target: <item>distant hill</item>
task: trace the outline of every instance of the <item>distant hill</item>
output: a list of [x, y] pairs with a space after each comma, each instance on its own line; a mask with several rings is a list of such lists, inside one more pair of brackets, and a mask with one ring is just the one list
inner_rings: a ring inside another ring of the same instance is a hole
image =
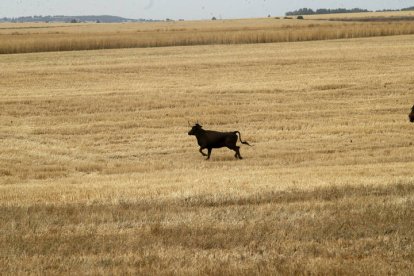
[[130, 19], [116, 16], [106, 15], [101, 15], [97, 16], [93, 15], [89, 16], [68, 16], [58, 15], [56, 16], [32, 16], [12, 18], [0, 18], [0, 22], [70, 22], [74, 23], [83, 22], [88, 22], [111, 23], [134, 22], [150, 22], [157, 21], [159, 20], [145, 19]]

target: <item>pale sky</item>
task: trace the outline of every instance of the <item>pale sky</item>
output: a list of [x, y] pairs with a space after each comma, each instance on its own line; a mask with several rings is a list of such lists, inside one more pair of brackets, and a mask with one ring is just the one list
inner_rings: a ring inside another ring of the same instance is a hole
[[294, 10], [305, 7], [314, 9], [321, 8], [361, 8], [370, 10], [389, 9], [397, 9], [414, 6], [414, 0], [409, 1], [403, 0], [319, 0], [312, 1], [300, 0], [187, 0], [69, 0], [0, 0], [0, 17], [13, 17], [39, 15], [112, 15], [135, 19], [141, 18], [150, 19], [163, 19], [167, 18], [176, 19], [208, 19], [213, 16], [224, 19], [231, 18], [264, 17], [270, 14], [274, 16], [284, 15], [285, 12]]

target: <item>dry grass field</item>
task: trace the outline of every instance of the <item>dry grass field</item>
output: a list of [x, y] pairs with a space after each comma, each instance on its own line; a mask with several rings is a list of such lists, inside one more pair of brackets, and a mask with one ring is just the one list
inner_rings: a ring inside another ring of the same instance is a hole
[[[387, 13], [365, 13], [305, 16], [305, 20], [274, 18], [228, 20], [206, 21], [187, 21], [144, 23], [107, 24], [85, 23], [76, 24], [66, 23], [5, 23], [0, 25], [0, 54], [24, 53], [35, 52], [126, 48], [201, 45], [226, 44], [246, 44], [305, 41], [367, 37], [414, 34], [414, 27], [413, 12], [389, 12]], [[357, 22], [363, 18], [379, 18], [386, 19], [378, 22]], [[411, 18], [411, 20], [387, 20], [397, 18]], [[352, 20], [346, 22], [340, 20]]]
[[[0, 56], [0, 243], [0, 274], [165, 274], [261, 275], [276, 274], [343, 274], [408, 275], [414, 273], [414, 125], [408, 122], [407, 116], [414, 101], [414, 36], [401, 36], [272, 44], [222, 45], [37, 53]], [[211, 161], [207, 161], [199, 154], [195, 138], [187, 135], [189, 123], [197, 120], [207, 129], [240, 131], [243, 138], [255, 146], [241, 146], [242, 160], [236, 160], [228, 149], [213, 150]]]
[[388, 11], [384, 12], [371, 12], [351, 13], [347, 13], [327, 14], [323, 14], [307, 15], [306, 18], [309, 19], [325, 20], [336, 19], [348, 19], [369, 18], [374, 18], [385, 17], [389, 18], [406, 17], [410, 17], [414, 16], [414, 11]]

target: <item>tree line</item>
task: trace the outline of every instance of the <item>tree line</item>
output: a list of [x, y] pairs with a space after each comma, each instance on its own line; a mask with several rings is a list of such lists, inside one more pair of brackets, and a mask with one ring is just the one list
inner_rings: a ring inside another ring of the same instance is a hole
[[[335, 9], [324, 9], [326, 8], [318, 9], [314, 10], [310, 8], [302, 8], [297, 10], [293, 11], [286, 12], [286, 16], [303, 15], [324, 14], [348, 13], [350, 13], [372, 12], [372, 11], [365, 9], [356, 8], [350, 9], [341, 8]], [[398, 10], [390, 10], [392, 9], [384, 10], [377, 10], [377, 12], [386, 11], [407, 11], [414, 10], [414, 6], [406, 8], [405, 8]]]
[[340, 8], [336, 9], [318, 9], [314, 11], [313, 9], [307, 8], [302, 8], [294, 11], [286, 12], [287, 17], [288, 16], [299, 15], [306, 15], [321, 14], [325, 14], [344, 13], [352, 13], [369, 12], [368, 10], [364, 9], [357, 8], [351, 9]]

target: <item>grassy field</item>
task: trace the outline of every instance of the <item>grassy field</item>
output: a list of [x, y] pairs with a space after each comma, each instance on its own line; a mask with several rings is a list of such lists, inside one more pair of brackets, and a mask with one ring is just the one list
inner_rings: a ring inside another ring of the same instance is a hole
[[[6, 23], [0, 24], [0, 54], [6, 54], [53, 51], [62, 51], [148, 47], [201, 45], [224, 44], [245, 44], [304, 41], [366, 37], [414, 34], [414, 27], [413, 12], [390, 12], [386, 13], [370, 13], [305, 16], [305, 20], [274, 18], [227, 20], [207, 21], [187, 21], [144, 23], [107, 24], [85, 23], [78, 24], [64, 23]], [[369, 18], [374, 19], [380, 17], [384, 20], [377, 22], [358, 22], [358, 20]], [[397, 18], [411, 18], [411, 20], [391, 20]], [[356, 20], [355, 22], [346, 22], [342, 20]]]
[[410, 17], [414, 16], [414, 11], [387, 11], [385, 12], [372, 12], [350, 13], [346, 13], [328, 14], [324, 14], [306, 15], [307, 20], [308, 19], [327, 20], [334, 19], [348, 19], [369, 18], [393, 18], [406, 17]]
[[[414, 101], [413, 49], [414, 38], [405, 36], [271, 44], [223, 45], [38, 53], [0, 56], [0, 145], [0, 274], [36, 273], [143, 274], [302, 274], [412, 274], [414, 270], [414, 147], [413, 142], [414, 126], [408, 122], [407, 116]], [[213, 150], [211, 161], [207, 161], [200, 155], [194, 137], [188, 135], [188, 122], [197, 120], [207, 129], [240, 131], [243, 138], [255, 146], [241, 148], [242, 160], [236, 160], [228, 149]]]

